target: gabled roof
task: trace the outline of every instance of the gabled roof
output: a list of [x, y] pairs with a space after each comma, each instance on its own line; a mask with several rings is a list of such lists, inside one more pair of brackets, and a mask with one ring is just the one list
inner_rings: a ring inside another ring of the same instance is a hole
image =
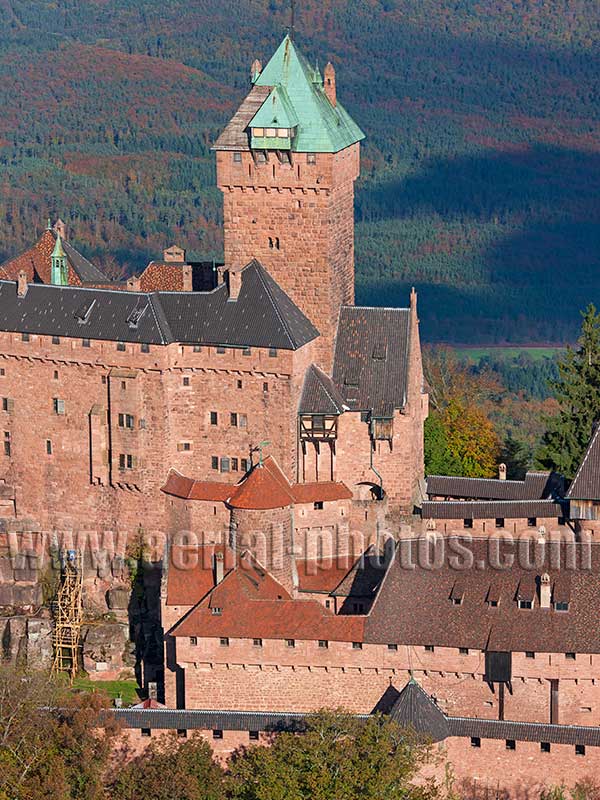
[[[212, 590], [215, 585], [214, 565], [213, 560], [215, 554], [223, 555], [223, 563], [224, 575], [233, 569], [236, 563], [235, 553], [228, 547], [221, 544], [209, 544], [200, 546], [192, 552], [188, 544], [183, 545], [173, 544], [170, 550], [169, 566], [167, 576], [167, 590], [166, 605], [192, 607]], [[179, 569], [179, 564], [186, 566]]]
[[292, 141], [292, 150], [299, 152], [337, 152], [363, 139], [364, 134], [339, 102], [333, 106], [324, 91], [322, 79], [317, 69], [312, 67], [297, 49], [290, 37], [286, 36], [277, 50], [257, 78], [249, 95], [215, 144], [214, 149], [249, 149], [248, 126], [256, 115], [260, 114], [259, 120], [270, 118], [270, 108], [260, 109], [275, 88], [279, 94], [283, 88], [285, 95], [276, 95], [283, 113], [283, 103], [280, 98], [285, 98], [285, 116], [290, 119], [297, 118], [296, 134]]
[[410, 336], [410, 309], [370, 308], [343, 306], [340, 311], [336, 340], [333, 370], [333, 381], [348, 407], [353, 410], [372, 411], [375, 417], [392, 418], [395, 409], [402, 409], [407, 401]]
[[293, 128], [299, 123], [295, 111], [284, 86], [280, 85], [274, 87], [265, 101], [249, 123], [250, 127], [266, 127]]
[[[51, 283], [51, 258], [57, 242], [57, 235], [54, 230], [46, 229], [36, 243], [25, 252], [9, 260], [2, 265], [3, 271], [9, 280], [17, 280], [19, 272], [25, 271], [28, 282]], [[110, 284], [109, 279], [67, 241], [62, 238], [62, 245], [70, 268], [69, 281], [71, 285], [92, 284]]]
[[568, 498], [574, 500], [600, 500], [600, 427], [599, 425], [592, 437], [580, 466], [567, 493]]
[[172, 292], [148, 293], [31, 283], [24, 297], [17, 296], [15, 282], [0, 281], [0, 330], [116, 341], [162, 344], [176, 342], [237, 347], [272, 347], [285, 350], [296, 350], [319, 335], [316, 329], [258, 262], [253, 261], [241, 271], [241, 290], [236, 301], [230, 301], [227, 286], [223, 283], [211, 292]]
[[564, 510], [561, 504], [550, 499], [545, 500], [507, 500], [485, 501], [455, 501], [451, 500], [435, 501], [424, 501], [421, 505], [421, 518], [426, 519], [497, 519], [559, 518], [564, 516]]
[[390, 710], [389, 715], [394, 721], [404, 727], [410, 727], [417, 733], [435, 742], [442, 741], [450, 735], [450, 730], [446, 716], [414, 679], [411, 679], [402, 690]]
[[318, 366], [311, 364], [306, 373], [298, 410], [300, 414], [341, 415], [347, 408], [344, 399], [330, 377], [323, 372]]
[[545, 499], [562, 490], [562, 479], [555, 472], [526, 472], [525, 480], [508, 480], [431, 475], [427, 477], [427, 494], [431, 496], [470, 500], [536, 500]]
[[262, 465], [256, 464], [247, 477], [235, 488], [227, 502], [232, 508], [252, 510], [272, 509], [290, 506], [296, 501], [290, 484], [273, 457], [269, 456], [264, 461]]

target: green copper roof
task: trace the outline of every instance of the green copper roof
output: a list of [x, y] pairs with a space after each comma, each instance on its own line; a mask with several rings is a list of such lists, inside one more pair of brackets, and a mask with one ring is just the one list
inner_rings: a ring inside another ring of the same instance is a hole
[[62, 241], [60, 235], [57, 235], [55, 246], [51, 256], [54, 258], [64, 258], [65, 256], [64, 250], [62, 245]]
[[279, 128], [293, 128], [298, 125], [298, 120], [293, 106], [283, 86], [276, 86], [272, 90], [267, 98], [253, 118], [250, 123], [250, 127]]
[[[254, 82], [254, 86], [273, 87], [277, 90], [276, 103], [289, 119], [297, 118], [297, 130], [292, 142], [292, 150], [302, 152], [337, 152], [363, 139], [364, 134], [339, 102], [333, 107], [324, 91], [322, 79], [318, 69], [311, 67], [306, 60], [297, 50], [292, 40], [287, 36]], [[265, 121], [269, 116], [274, 94], [272, 91], [251, 122], [251, 126], [264, 127], [273, 125]], [[282, 123], [280, 127], [289, 127]]]

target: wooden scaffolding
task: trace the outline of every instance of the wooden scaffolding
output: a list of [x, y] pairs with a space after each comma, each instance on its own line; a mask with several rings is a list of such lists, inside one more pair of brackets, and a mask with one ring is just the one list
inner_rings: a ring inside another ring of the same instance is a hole
[[81, 554], [73, 550], [69, 550], [62, 561], [61, 582], [56, 599], [53, 605], [54, 617], [53, 643], [54, 653], [52, 672], [56, 674], [60, 672], [68, 674], [71, 681], [75, 678], [79, 669], [81, 644], [80, 640], [83, 609], [82, 600], [82, 592], [83, 574]]

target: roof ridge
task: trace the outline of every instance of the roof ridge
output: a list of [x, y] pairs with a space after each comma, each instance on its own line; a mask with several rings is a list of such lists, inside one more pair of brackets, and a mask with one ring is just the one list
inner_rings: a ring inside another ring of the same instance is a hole
[[571, 498], [571, 493], [586, 462], [591, 452], [593, 446], [597, 437], [600, 432], [600, 425], [598, 425], [587, 447], [586, 452], [569, 488], [567, 493], [567, 497]]
[[[313, 363], [311, 365], [315, 370], [317, 379], [318, 379], [321, 386], [329, 399], [336, 408], [340, 407], [339, 401], [334, 398], [329, 390], [327, 383], [330, 382], [332, 386], [334, 386], [332, 378], [325, 373], [319, 366]], [[347, 407], [340, 394], [340, 398], [342, 401], [342, 406], [339, 410], [343, 412]], [[323, 381], [323, 377], [327, 379], [327, 382]]]
[[[160, 301], [160, 296], [158, 292], [153, 292], [148, 294], [148, 302], [155, 320], [156, 325], [160, 333], [162, 339], [162, 343], [166, 344], [173, 341], [174, 338], [163, 307]], [[160, 310], [160, 315], [163, 319], [159, 321], [159, 315], [155, 306], [155, 302]], [[168, 338], [165, 334], [161, 322], [163, 322], [168, 332]]]
[[253, 259], [244, 269], [245, 270], [250, 266], [254, 266], [258, 276], [271, 302], [277, 316], [284, 329], [289, 341], [293, 348], [297, 348], [297, 344], [291, 333], [290, 329], [279, 308], [271, 288], [265, 278], [267, 275], [271, 280], [275, 280], [272, 277], [257, 259]]

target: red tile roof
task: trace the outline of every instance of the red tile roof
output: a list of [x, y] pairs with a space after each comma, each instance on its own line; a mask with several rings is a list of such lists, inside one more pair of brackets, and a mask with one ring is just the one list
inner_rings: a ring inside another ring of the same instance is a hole
[[183, 264], [175, 262], [167, 263], [163, 262], [151, 261], [140, 276], [140, 291], [146, 292], [157, 291], [181, 291], [184, 289], [183, 276]]
[[[28, 282], [34, 282], [51, 283], [51, 256], [56, 240], [54, 232], [46, 229], [43, 234], [31, 248], [2, 265], [3, 269], [11, 280], [17, 280], [20, 271], [26, 272]], [[69, 282], [71, 279], [71, 268], [69, 274]], [[76, 280], [76, 284], [81, 283]]]
[[[219, 585], [178, 623], [170, 632], [177, 637], [214, 637], [323, 640], [340, 641], [362, 641], [365, 617], [337, 616], [326, 609], [317, 600], [293, 600], [283, 587], [253, 561], [248, 561], [231, 571]], [[219, 609], [219, 613], [214, 613], [214, 609]]]
[[191, 548], [186, 545], [173, 545], [170, 552], [167, 582], [167, 605], [184, 606], [191, 607], [208, 594], [214, 587], [213, 557], [215, 553], [223, 553], [225, 575], [234, 568], [235, 558], [232, 550], [224, 545], [211, 544]]
[[354, 564], [355, 560], [353, 556], [348, 555], [327, 559], [311, 559], [296, 562], [299, 586], [299, 590], [305, 592], [331, 593], [340, 584]]
[[263, 510], [285, 507], [298, 503], [325, 502], [351, 498], [352, 494], [349, 488], [341, 482], [321, 482], [302, 484], [290, 484], [275, 460], [269, 456], [264, 461], [262, 465], [255, 465], [251, 472], [236, 485], [221, 482], [197, 481], [182, 475], [175, 470], [171, 470], [162, 489], [164, 493], [185, 499], [226, 502], [231, 508], [253, 510]]

